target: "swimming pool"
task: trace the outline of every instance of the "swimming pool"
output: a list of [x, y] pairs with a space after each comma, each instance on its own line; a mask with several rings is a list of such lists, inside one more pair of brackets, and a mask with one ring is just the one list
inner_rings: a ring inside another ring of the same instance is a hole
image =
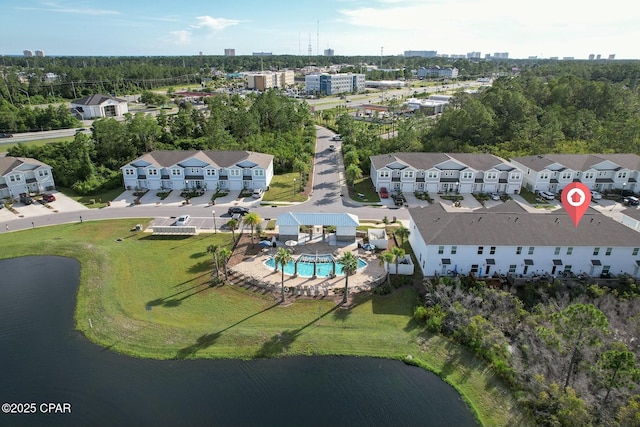
[[[298, 264], [298, 275], [304, 277], [312, 277], [314, 270], [314, 262], [304, 261], [300, 261]], [[316, 277], [329, 277], [332, 271], [332, 262], [316, 262]], [[295, 270], [295, 265], [294, 261], [291, 261], [285, 265], [284, 272], [288, 275], [293, 275]], [[273, 257], [264, 262], [264, 264], [271, 269], [275, 269], [275, 261]], [[358, 271], [368, 265], [364, 260], [358, 258]], [[342, 265], [336, 262], [335, 267], [336, 271], [336, 275], [342, 275]], [[278, 271], [280, 271], [280, 266], [278, 266]]]

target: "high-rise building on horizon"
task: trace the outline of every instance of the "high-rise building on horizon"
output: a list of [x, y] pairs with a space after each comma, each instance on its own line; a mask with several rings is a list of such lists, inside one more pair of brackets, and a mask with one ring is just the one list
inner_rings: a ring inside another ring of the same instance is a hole
[[467, 58], [470, 59], [480, 59], [481, 57], [481, 52], [477, 52], [473, 51], [475, 52], [468, 52], [466, 55]]
[[611, 54], [608, 56], [608, 60], [615, 60], [615, 54]]
[[225, 48], [224, 51], [224, 55], [227, 56], [235, 56], [235, 49], [233, 48]]
[[44, 57], [45, 55], [44, 51], [42, 50], [37, 50], [33, 53], [35, 53], [35, 56], [40, 57]]
[[328, 48], [324, 50], [324, 56], [334, 56], [334, 50], [330, 48]]
[[417, 51], [407, 50], [409, 51], [404, 51], [404, 56], [407, 57], [426, 57], [430, 58], [438, 56], [437, 55], [437, 51]]
[[24, 57], [31, 57], [33, 56], [33, 52], [30, 50], [24, 50], [23, 53]]
[[252, 55], [255, 56], [272, 56], [272, 52], [253, 52]]

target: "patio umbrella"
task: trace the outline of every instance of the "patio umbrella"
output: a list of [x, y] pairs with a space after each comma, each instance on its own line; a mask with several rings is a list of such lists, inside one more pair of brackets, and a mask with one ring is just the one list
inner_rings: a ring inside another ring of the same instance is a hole
[[286, 242], [285, 240], [285, 245], [291, 247], [295, 246], [297, 245], [297, 241], [293, 240], [287, 240]]
[[367, 243], [363, 245], [363, 249], [367, 251], [372, 251], [376, 249], [375, 245]]
[[268, 240], [263, 240], [259, 242], [259, 246], [263, 247], [264, 248], [271, 247], [272, 245], [270, 241]]

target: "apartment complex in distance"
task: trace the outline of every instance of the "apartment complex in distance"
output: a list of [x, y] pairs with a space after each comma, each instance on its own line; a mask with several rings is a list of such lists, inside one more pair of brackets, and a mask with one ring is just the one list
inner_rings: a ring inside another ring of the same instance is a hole
[[305, 91], [309, 94], [318, 94], [329, 95], [343, 93], [359, 92], [365, 89], [365, 74], [343, 73], [339, 74], [317, 73], [305, 75]]
[[247, 88], [251, 90], [264, 91], [271, 88], [284, 88], [293, 85], [295, 75], [293, 70], [286, 70], [282, 71], [275, 71], [259, 72], [243, 73], [247, 82]]

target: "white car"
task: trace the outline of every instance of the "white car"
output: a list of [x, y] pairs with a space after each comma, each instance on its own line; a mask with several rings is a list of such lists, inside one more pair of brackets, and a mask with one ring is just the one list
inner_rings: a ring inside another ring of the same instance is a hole
[[330, 139], [333, 141], [341, 141], [341, 135], [337, 134], [335, 135]]
[[495, 193], [490, 193], [490, 195], [489, 195], [491, 200], [497, 201], [501, 200], [499, 194], [494, 192]]
[[188, 221], [190, 220], [190, 216], [188, 215], [183, 215], [179, 216], [175, 223], [175, 226], [183, 226], [187, 225]]
[[553, 200], [555, 199], [555, 195], [552, 193], [546, 191], [542, 191], [540, 192], [539, 193], [540, 197], [547, 200]]
[[262, 197], [264, 190], [261, 188], [255, 188], [253, 192], [253, 198], [258, 198]]
[[590, 191], [592, 200], [598, 200], [602, 199], [602, 194], [596, 191]]

